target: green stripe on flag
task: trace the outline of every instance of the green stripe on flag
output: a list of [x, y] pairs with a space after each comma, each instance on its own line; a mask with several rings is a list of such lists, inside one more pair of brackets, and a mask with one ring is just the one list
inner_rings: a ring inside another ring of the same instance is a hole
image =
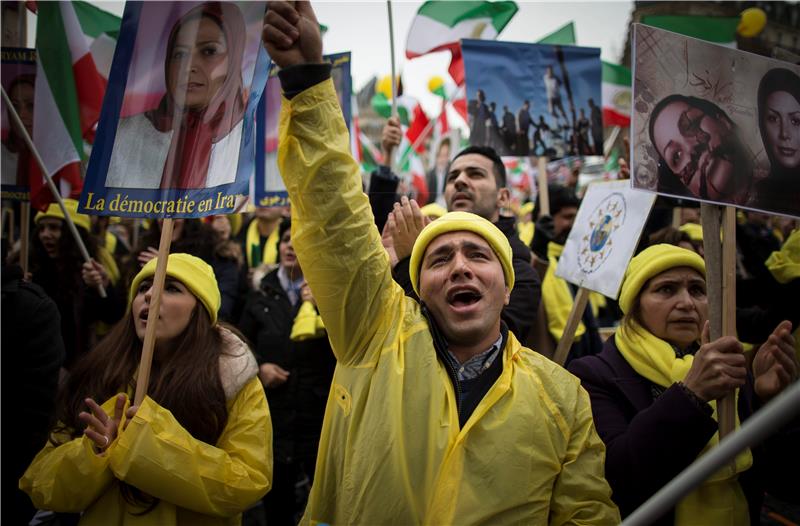
[[730, 43], [736, 41], [736, 30], [740, 17], [679, 16], [667, 15], [649, 15], [642, 17], [641, 22], [647, 25], [681, 34], [687, 36], [717, 43]]
[[81, 1], [74, 1], [72, 4], [84, 34], [96, 38], [104, 33], [111, 35], [113, 38], [117, 38], [122, 19], [85, 2]]
[[420, 7], [417, 15], [424, 15], [450, 27], [454, 26], [464, 20], [479, 18], [490, 18], [494, 27], [499, 33], [516, 13], [518, 9], [517, 3], [510, 1], [489, 2], [481, 1], [452, 1], [430, 0]]
[[36, 40], [37, 57], [41, 64], [65, 127], [77, 152], [83, 153], [83, 143], [80, 122], [80, 116], [77, 93], [73, 71], [72, 57], [64, 28], [60, 2], [40, 2], [38, 6]]
[[560, 28], [536, 42], [540, 44], [563, 45], [575, 45], [576, 43], [575, 29], [574, 22], [569, 22], [569, 23]]
[[602, 61], [602, 81], [608, 83], [620, 85], [631, 86], [632, 84], [632, 75], [630, 69], [621, 65], [617, 65]]

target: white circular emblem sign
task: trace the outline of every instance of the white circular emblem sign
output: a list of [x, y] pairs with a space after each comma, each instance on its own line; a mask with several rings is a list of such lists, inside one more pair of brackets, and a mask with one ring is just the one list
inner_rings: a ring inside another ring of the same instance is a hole
[[578, 256], [578, 265], [585, 273], [592, 273], [599, 269], [612, 252], [614, 244], [614, 235], [624, 223], [626, 216], [626, 202], [622, 193], [615, 192], [603, 199], [591, 214], [588, 225], [589, 232], [583, 236], [580, 242]]

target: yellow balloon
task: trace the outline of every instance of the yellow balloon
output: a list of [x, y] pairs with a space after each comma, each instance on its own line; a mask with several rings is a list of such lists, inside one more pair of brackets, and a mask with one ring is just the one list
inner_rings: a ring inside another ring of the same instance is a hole
[[444, 85], [444, 80], [439, 76], [434, 76], [429, 79], [428, 88], [430, 92], [434, 93]]
[[384, 95], [387, 99], [392, 100], [392, 83], [390, 75], [386, 75], [380, 79], [376, 86], [376, 92]]
[[744, 10], [741, 14], [741, 19], [737, 27], [737, 33], [743, 37], [748, 38], [752, 38], [761, 33], [767, 22], [767, 18], [766, 13], [761, 9], [756, 7], [752, 7]]

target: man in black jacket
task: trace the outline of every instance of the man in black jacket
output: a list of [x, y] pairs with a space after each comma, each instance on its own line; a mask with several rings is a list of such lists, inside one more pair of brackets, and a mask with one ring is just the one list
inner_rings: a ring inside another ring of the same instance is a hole
[[38, 285], [24, 281], [21, 267], [4, 265], [2, 269], [2, 375], [2, 408], [3, 420], [13, 432], [6, 432], [3, 436], [2, 455], [4, 464], [2, 479], [3, 493], [2, 524], [28, 524], [35, 512], [29, 497], [17, 487], [18, 481], [34, 457], [46, 443], [54, 409], [60, 368], [65, 361], [65, 350], [62, 338], [60, 316], [55, 303]]
[[[538, 275], [531, 265], [531, 251], [518, 237], [515, 218], [500, 215], [500, 211], [509, 204], [509, 191], [506, 187], [506, 171], [501, 159], [491, 147], [470, 146], [459, 153], [452, 162], [446, 179], [444, 193], [448, 211], [462, 211], [474, 213], [492, 222], [507, 236], [513, 251], [513, 263], [516, 279], [509, 303], [503, 310], [502, 319], [519, 340], [524, 341], [535, 320], [541, 294], [541, 283]], [[383, 236], [392, 260], [394, 278], [404, 289], [409, 296], [414, 296], [408, 272], [409, 258], [414, 241], [425, 223], [416, 203], [403, 197], [400, 203], [396, 203], [393, 211], [389, 216], [387, 227], [392, 233], [390, 243], [387, 234]]]

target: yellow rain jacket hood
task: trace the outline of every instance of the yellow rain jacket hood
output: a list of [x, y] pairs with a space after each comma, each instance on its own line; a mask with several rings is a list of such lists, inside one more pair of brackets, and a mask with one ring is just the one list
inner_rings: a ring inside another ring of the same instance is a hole
[[444, 365], [437, 357], [428, 323], [418, 303], [404, 295], [403, 289], [392, 280], [388, 256], [382, 247], [367, 198], [362, 192], [358, 166], [349, 154], [348, 134], [331, 80], [327, 80], [282, 103], [278, 163], [293, 205], [292, 242], [314, 294], [338, 362], [326, 408], [314, 481], [302, 524], [432, 524], [614, 524], [620, 521], [604, 476], [604, 447], [594, 429], [589, 399], [576, 378], [542, 356], [522, 346], [510, 332], [502, 355], [502, 373], [463, 426], [459, 427], [455, 390]]
[[[192, 437], [167, 410], [147, 396], [125, 431], [121, 431], [102, 455], [95, 454], [92, 441], [84, 436], [70, 440], [68, 436], [55, 437], [64, 444], [56, 447], [50, 442], [39, 452], [20, 481], [19, 487], [28, 494], [37, 508], [65, 512], [83, 512], [79, 526], [237, 526], [241, 524], [241, 513], [261, 498], [270, 488], [272, 476], [272, 446], [270, 417], [263, 388], [258, 378], [256, 361], [246, 344], [226, 329], [221, 329], [230, 354], [220, 357], [220, 375], [228, 402], [228, 421], [216, 445], [212, 446]], [[121, 494], [119, 481], [123, 481], [161, 500], [152, 511], [139, 515], [145, 508], [128, 503]], [[112, 414], [116, 396], [102, 404], [108, 414]]]

